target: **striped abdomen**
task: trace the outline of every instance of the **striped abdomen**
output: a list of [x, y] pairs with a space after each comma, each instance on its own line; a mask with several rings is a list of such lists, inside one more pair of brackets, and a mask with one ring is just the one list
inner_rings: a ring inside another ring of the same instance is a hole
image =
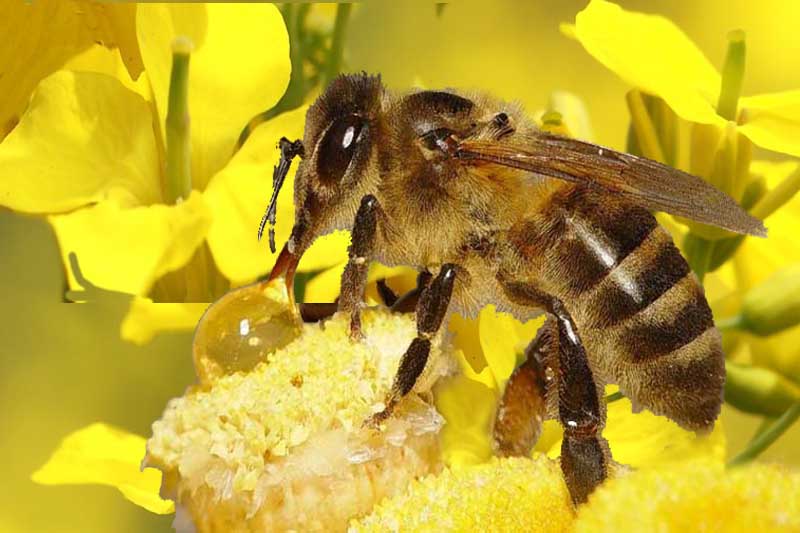
[[703, 290], [668, 234], [648, 211], [619, 199], [570, 186], [556, 192], [546, 210], [514, 230], [512, 241], [532, 266], [538, 285], [564, 302], [580, 330], [580, 336], [600, 378], [618, 384], [634, 403], [671, 418], [685, 427], [699, 429], [710, 427], [720, 410], [724, 377], [724, 359], [718, 334]]

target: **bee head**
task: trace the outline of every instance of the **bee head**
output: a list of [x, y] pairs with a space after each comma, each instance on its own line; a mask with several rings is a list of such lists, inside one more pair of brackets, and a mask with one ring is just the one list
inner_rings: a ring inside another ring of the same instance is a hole
[[290, 237], [273, 271], [274, 278], [281, 262], [296, 264], [302, 254], [317, 237], [338, 229], [343, 229], [351, 226], [360, 201], [377, 179], [375, 148], [377, 135], [381, 126], [381, 108], [384, 90], [379, 77], [363, 74], [341, 75], [334, 79], [307, 112], [304, 139], [296, 152], [303, 157], [295, 176], [294, 202], [295, 206], [295, 223]]

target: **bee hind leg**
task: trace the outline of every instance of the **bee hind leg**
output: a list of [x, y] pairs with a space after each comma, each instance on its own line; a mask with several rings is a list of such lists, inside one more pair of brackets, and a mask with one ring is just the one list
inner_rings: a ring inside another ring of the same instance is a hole
[[577, 328], [568, 311], [560, 300], [539, 290], [531, 284], [504, 282], [500, 279], [507, 296], [518, 304], [538, 307], [546, 309], [551, 318], [555, 340], [550, 348], [553, 352], [547, 360], [554, 362], [558, 400], [558, 418], [564, 430], [560, 460], [566, 483], [575, 504], [584, 503], [593, 490], [607, 477], [611, 460], [610, 450], [607, 441], [601, 436], [605, 423], [605, 410], [601, 395], [591, 370], [585, 350], [579, 336]]
[[607, 441], [601, 435], [605, 422], [604, 406], [574, 322], [560, 301], [555, 299], [552, 306], [558, 327], [558, 399], [559, 420], [564, 429], [561, 453], [561, 466], [574, 504], [585, 503], [589, 495], [607, 476], [611, 457]]
[[549, 384], [547, 368], [552, 362], [551, 357], [558, 335], [556, 321], [549, 316], [525, 351], [525, 361], [513, 372], [506, 385], [496, 413], [493, 428], [493, 446], [496, 454], [502, 456], [528, 456], [539, 438], [547, 411], [547, 388]]
[[452, 264], [444, 264], [435, 278], [421, 290], [416, 310], [417, 336], [411, 343], [402, 357], [390, 392], [384, 404], [384, 410], [376, 414], [367, 421], [366, 425], [375, 427], [390, 416], [394, 408], [400, 400], [412, 390], [427, 363], [431, 346], [431, 338], [437, 333], [440, 328], [449, 305], [455, 280], [457, 267]]

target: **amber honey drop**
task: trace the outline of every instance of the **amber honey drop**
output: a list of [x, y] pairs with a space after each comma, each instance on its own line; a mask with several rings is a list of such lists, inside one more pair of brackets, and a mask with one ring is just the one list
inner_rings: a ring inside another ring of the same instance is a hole
[[212, 304], [198, 323], [193, 343], [193, 358], [196, 372], [201, 384], [208, 384], [222, 376], [238, 372], [246, 372], [267, 359], [268, 355], [285, 346], [300, 334], [300, 321], [290, 305], [283, 280], [278, 280], [271, 282], [262, 282], [234, 289]]

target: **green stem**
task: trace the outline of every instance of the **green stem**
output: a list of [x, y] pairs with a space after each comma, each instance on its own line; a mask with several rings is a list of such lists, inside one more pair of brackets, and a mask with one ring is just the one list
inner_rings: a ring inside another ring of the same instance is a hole
[[189, 63], [192, 46], [191, 41], [185, 37], [177, 37], [173, 43], [173, 58], [168, 100], [168, 107], [166, 119], [166, 180], [165, 195], [167, 204], [173, 204], [189, 197], [192, 189], [190, 123], [188, 98], [189, 78]]
[[322, 79], [323, 85], [327, 85], [330, 81], [338, 75], [341, 70], [343, 51], [348, 21], [352, 5], [347, 3], [338, 4], [331, 45], [328, 55], [328, 59]]
[[790, 427], [800, 418], [800, 402], [797, 402], [788, 409], [776, 420], [763, 431], [757, 434], [752, 441], [748, 444], [747, 448], [734, 457], [728, 464], [729, 467], [739, 466], [748, 463], [757, 457], [780, 437]]
[[741, 93], [744, 75], [746, 51], [745, 34], [742, 30], [734, 30], [729, 33], [728, 38], [729, 42], [722, 74], [721, 88], [717, 108], [719, 115], [730, 121], [735, 121], [739, 97]]

